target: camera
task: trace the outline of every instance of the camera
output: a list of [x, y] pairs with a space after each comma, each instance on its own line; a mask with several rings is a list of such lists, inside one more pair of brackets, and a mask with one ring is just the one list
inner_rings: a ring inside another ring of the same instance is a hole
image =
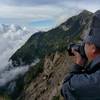
[[80, 43], [76, 44], [74, 43], [70, 43], [67, 48], [67, 49], [69, 56], [74, 56], [73, 52], [72, 54], [72, 49], [73, 49], [79, 53], [80, 53], [80, 55], [84, 58], [86, 58], [86, 56], [84, 48], [84, 43]]

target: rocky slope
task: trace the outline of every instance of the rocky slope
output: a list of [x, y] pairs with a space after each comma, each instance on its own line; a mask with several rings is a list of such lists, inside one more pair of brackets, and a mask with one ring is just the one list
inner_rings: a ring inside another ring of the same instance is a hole
[[19, 100], [63, 100], [63, 99], [60, 94], [60, 89], [62, 82], [62, 81], [64, 77], [68, 71], [68, 68], [69, 64], [73, 63], [70, 61], [72, 61], [71, 59], [73, 58], [69, 57], [68, 56], [66, 51], [62, 53], [57, 52], [54, 54], [48, 55], [50, 56], [45, 56], [44, 61], [44, 71], [38, 75], [38, 77], [34, 79], [28, 87], [24, 87], [24, 89], [21, 95], [18, 99]]

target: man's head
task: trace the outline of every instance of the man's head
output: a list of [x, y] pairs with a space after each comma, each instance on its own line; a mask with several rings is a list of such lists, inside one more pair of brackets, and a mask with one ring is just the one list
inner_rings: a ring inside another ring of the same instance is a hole
[[100, 10], [96, 11], [98, 12], [95, 12], [92, 18], [92, 19], [89, 32], [88, 31], [87, 36], [84, 37], [85, 47], [85, 52], [88, 59], [88, 60], [92, 60], [98, 55], [100, 55]]
[[85, 53], [89, 61], [93, 60], [96, 56], [100, 55], [100, 48], [96, 47], [96, 45], [92, 43], [87, 42], [86, 44], [85, 42]]

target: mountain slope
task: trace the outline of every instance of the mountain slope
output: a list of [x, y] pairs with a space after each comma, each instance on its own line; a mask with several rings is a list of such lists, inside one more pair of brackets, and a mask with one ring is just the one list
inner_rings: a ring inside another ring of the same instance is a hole
[[[61, 100], [60, 97], [60, 92], [59, 90], [61, 82], [67, 71], [68, 70], [66, 66], [70, 66], [68, 65], [71, 64], [71, 59], [68, 58], [66, 51], [67, 45], [70, 43], [68, 42], [79, 41], [80, 39], [80, 37], [84, 31], [85, 31], [88, 24], [91, 19], [92, 15], [92, 13], [85, 10], [84, 11], [79, 14], [80, 15], [73, 16], [70, 18], [68, 20], [57, 27], [47, 32], [38, 32], [32, 35], [27, 42], [12, 55], [9, 60], [11, 60], [13, 65], [13, 66], [18, 67], [22, 65], [27, 65], [31, 66], [29, 70], [23, 78], [20, 79], [22, 80], [18, 80], [19, 83], [23, 83], [20, 86], [16, 87], [17, 89], [21, 86], [23, 86], [23, 91], [21, 95], [19, 96], [18, 100], [48, 100], [49, 97], [49, 100]], [[32, 64], [33, 62], [37, 60], [37, 59], [41, 60], [34, 66]], [[17, 94], [16, 90], [15, 89], [14, 93]], [[13, 97], [16, 98], [18, 97]]]
[[[44, 57], [44, 56], [57, 51], [61, 51], [65, 50], [70, 39], [70, 41], [73, 41], [74, 39], [76, 40], [80, 38], [80, 33], [82, 33], [82, 30], [83, 32], [85, 26], [87, 25], [89, 21], [91, 16], [92, 16], [92, 13], [89, 12], [84, 10], [83, 12], [76, 16], [74, 16], [70, 18], [65, 22], [59, 26], [47, 32], [38, 32], [30, 37], [28, 41], [19, 49], [15, 52], [15, 54], [11, 56], [10, 60], [12, 60], [14, 66], [18, 66], [22, 64], [26, 65], [27, 64], [31, 64], [34, 60], [38, 58], [40, 59]], [[21, 63], [22, 62], [24, 63]]]
[[71, 63], [71, 58], [68, 58], [68, 56], [66, 52], [61, 53], [57, 52], [54, 54], [52, 54], [48, 56], [45, 56], [44, 61], [44, 71], [38, 75], [38, 77], [33, 80], [29, 86], [25, 87], [24, 88], [23, 92], [22, 93], [18, 99], [19, 100], [63, 100], [61, 96], [60, 95], [60, 89], [62, 82], [62, 81], [68, 70], [69, 63], [70, 65]]

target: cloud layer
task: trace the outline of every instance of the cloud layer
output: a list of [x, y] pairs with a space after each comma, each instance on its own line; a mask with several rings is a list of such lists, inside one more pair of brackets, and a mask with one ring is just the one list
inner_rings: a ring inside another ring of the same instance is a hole
[[62, 0], [49, 0], [51, 1], [47, 0], [4, 0], [0, 2], [2, 3], [0, 4], [12, 5], [16, 5], [21, 6], [19, 5], [24, 6], [30, 6], [41, 5], [45, 5], [49, 4], [49, 5], [61, 3], [59, 2], [67, 1], [65, 0], [60, 1]]
[[8, 64], [8, 60], [13, 53], [24, 44], [26, 40], [30, 37], [32, 33], [25, 30], [25, 27], [24, 29], [19, 26], [15, 25], [11, 24], [13, 25], [6, 25], [2, 24], [1, 26], [0, 24], [0, 45], [1, 43], [0, 50], [0, 70], [4, 69], [7, 64]]
[[[27, 40], [35, 31], [33, 32], [31, 32], [24, 27], [21, 27], [17, 25], [11, 24], [13, 25], [9, 25], [1, 24], [0, 27], [0, 45], [1, 43], [0, 48], [0, 87], [4, 86], [7, 83], [11, 81], [16, 79], [19, 75], [23, 75], [24, 73], [28, 71], [29, 66], [21, 66], [17, 68], [15, 68], [12, 66], [11, 65], [9, 61], [8, 63], [8, 61], [11, 56], [12, 55], [14, 54], [16, 50], [22, 46]], [[10, 64], [10, 68], [9, 66]]]

